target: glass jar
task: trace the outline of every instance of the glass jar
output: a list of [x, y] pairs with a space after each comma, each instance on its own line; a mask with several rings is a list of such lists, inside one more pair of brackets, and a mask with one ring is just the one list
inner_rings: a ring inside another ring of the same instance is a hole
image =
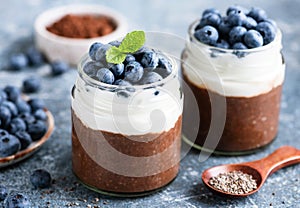
[[175, 178], [179, 170], [180, 156], [183, 97], [178, 75], [177, 65], [172, 59], [168, 58], [172, 64], [172, 73], [161, 81], [152, 84], [131, 86], [130, 87], [105, 84], [90, 77], [82, 71], [84, 64], [91, 60], [86, 55], [81, 61], [78, 67], [79, 75], [72, 91], [72, 155], [73, 171], [80, 181], [89, 188], [98, 192], [115, 196], [136, 196], [148, 194], [165, 186]]
[[185, 98], [184, 110], [185, 120], [192, 120], [195, 115], [195, 111], [190, 107], [193, 99], [197, 101], [200, 121], [197, 125], [197, 131], [194, 138], [183, 128], [184, 140], [198, 149], [221, 154], [233, 155], [250, 153], [265, 146], [274, 140], [277, 134], [282, 86], [284, 81], [285, 67], [283, 57], [281, 53], [282, 47], [281, 41], [282, 37], [279, 28], [275, 40], [269, 44], [258, 48], [242, 50], [222, 49], [206, 45], [198, 41], [193, 35], [196, 27], [200, 20], [193, 22], [189, 28], [186, 46], [182, 54], [182, 68], [183, 78], [186, 84], [187, 88], [193, 92], [191, 96]]

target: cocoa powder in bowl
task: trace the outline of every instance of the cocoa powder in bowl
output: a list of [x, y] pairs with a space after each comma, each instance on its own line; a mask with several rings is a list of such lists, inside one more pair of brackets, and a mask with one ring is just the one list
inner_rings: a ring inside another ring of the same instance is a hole
[[48, 31], [57, 35], [70, 38], [77, 38], [82, 39], [100, 37], [108, 34], [112, 32], [116, 29], [116, 25], [114, 21], [110, 18], [105, 16], [87, 15], [82, 15], [68, 14], [63, 17], [46, 28]]

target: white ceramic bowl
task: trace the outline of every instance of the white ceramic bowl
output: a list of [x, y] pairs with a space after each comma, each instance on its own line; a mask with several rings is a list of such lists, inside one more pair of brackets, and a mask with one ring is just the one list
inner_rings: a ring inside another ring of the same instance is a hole
[[[128, 25], [126, 20], [124, 16], [112, 9], [105, 7], [101, 5], [88, 5], [85, 4], [81, 5], [69, 5], [50, 9], [42, 13], [36, 18], [34, 26], [35, 34], [35, 43], [37, 48], [43, 52], [49, 61], [60, 60], [66, 61], [70, 64], [75, 65], [79, 62], [80, 58], [87, 52], [89, 48], [92, 43], [97, 42], [107, 43], [113, 40], [119, 39], [121, 37], [125, 36], [128, 30]], [[106, 16], [112, 19], [116, 24], [116, 29], [111, 33], [107, 35], [95, 38], [82, 39], [74, 38], [69, 38], [56, 35], [48, 31], [46, 28], [48, 26], [60, 19], [67, 14], [80, 14], [99, 15]]]

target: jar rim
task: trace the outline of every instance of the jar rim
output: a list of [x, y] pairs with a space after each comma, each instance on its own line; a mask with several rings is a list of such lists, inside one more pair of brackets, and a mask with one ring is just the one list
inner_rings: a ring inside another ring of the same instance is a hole
[[277, 28], [277, 32], [274, 40], [270, 43], [266, 45], [259, 47], [247, 49], [226, 49], [209, 45], [203, 43], [196, 39], [194, 35], [195, 28], [197, 27], [198, 23], [200, 23], [200, 19], [197, 19], [189, 26], [188, 31], [189, 37], [191, 41], [195, 44], [200, 47], [204, 47], [208, 49], [215, 50], [226, 53], [231, 53], [236, 51], [247, 52], [260, 52], [266, 50], [273, 47], [279, 42], [281, 42], [282, 34], [279, 28]]
[[110, 84], [104, 83], [93, 78], [89, 76], [83, 71], [83, 67], [85, 63], [86, 63], [93, 60], [89, 57], [89, 54], [87, 53], [81, 58], [78, 64], [77, 69], [80, 77], [87, 83], [91, 86], [97, 88], [113, 90], [124, 89], [142, 90], [143, 89], [154, 88], [158, 86], [161, 86], [177, 77], [178, 77], [178, 67], [176, 62], [174, 58], [165, 54], [161, 52], [160, 52], [164, 57], [168, 59], [172, 66], [172, 72], [168, 76], [157, 82], [148, 84], [141, 85], [123, 86]]

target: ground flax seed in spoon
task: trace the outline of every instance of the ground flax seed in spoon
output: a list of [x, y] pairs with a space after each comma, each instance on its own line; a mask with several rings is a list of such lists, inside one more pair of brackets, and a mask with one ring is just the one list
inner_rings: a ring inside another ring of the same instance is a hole
[[256, 189], [257, 185], [256, 181], [252, 178], [252, 176], [246, 173], [244, 173], [240, 171], [233, 171], [231, 172], [225, 173], [221, 173], [217, 176], [213, 177], [209, 180], [209, 184], [215, 188], [230, 194], [245, 194], [250, 192]]

